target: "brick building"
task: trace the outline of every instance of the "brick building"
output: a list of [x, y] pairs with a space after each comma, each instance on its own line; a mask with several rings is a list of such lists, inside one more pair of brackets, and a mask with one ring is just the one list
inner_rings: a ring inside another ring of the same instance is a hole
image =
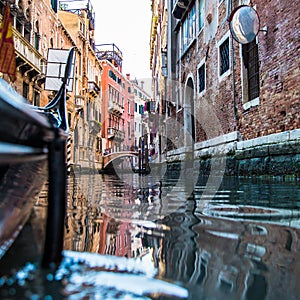
[[[58, 10], [58, 1], [42, 0], [20, 1], [9, 1], [11, 10], [15, 47], [17, 71], [17, 80], [11, 85], [31, 103], [38, 106], [44, 106], [54, 97], [54, 92], [45, 90], [45, 79], [48, 48], [66, 49], [75, 48], [76, 56], [74, 72], [74, 84], [73, 91], [68, 92], [67, 99], [67, 110], [72, 144], [69, 163], [80, 169], [100, 169], [102, 163], [100, 147], [101, 103], [100, 92], [101, 66], [94, 52], [94, 12], [89, 0], [85, 1], [86, 5], [82, 7], [69, 7], [70, 1], [60, 1], [60, 10]], [[6, 1], [0, 1], [0, 12], [2, 17]], [[5, 80], [7, 75], [2, 75]]]
[[[96, 170], [102, 170], [103, 154], [105, 149], [116, 151], [129, 150], [134, 144], [134, 110], [132, 84], [122, 73], [122, 52], [114, 47], [114, 57], [104, 56], [101, 47], [96, 46], [94, 37], [95, 23], [95, 14], [90, 0], [76, 1], [69, 0], [53, 1], [47, 0], [26, 2], [21, 0], [10, 2], [17, 61], [17, 79], [13, 84], [17, 91], [24, 96], [27, 100], [35, 105], [44, 106], [54, 97], [54, 91], [45, 91], [45, 78], [48, 50], [52, 48], [65, 49], [75, 48], [76, 55], [74, 71], [74, 83], [73, 90], [68, 92], [67, 99], [67, 107], [70, 130], [71, 151], [68, 152], [69, 163], [73, 170], [83, 171]], [[6, 1], [0, 1], [0, 7], [1, 17], [4, 11]], [[7, 75], [1, 75], [6, 79]]]
[[67, 32], [75, 43], [77, 51], [76, 66], [75, 68], [74, 97], [72, 104], [73, 119], [70, 120], [73, 146], [72, 163], [75, 169], [82, 170], [101, 169], [102, 165], [101, 144], [101, 137], [100, 133], [101, 125], [101, 108], [102, 104], [101, 91], [101, 76], [102, 70], [100, 62], [97, 57], [94, 50], [95, 45], [94, 38], [94, 24], [95, 22], [92, 7], [89, 8], [77, 6], [68, 1], [62, 1], [58, 14], [58, 18], [65, 28], [67, 28]]
[[[169, 128], [169, 134], [176, 143], [171, 143], [172, 149], [168, 148], [168, 158], [173, 161], [183, 154], [193, 152], [195, 160], [204, 166], [221, 153], [226, 159], [226, 173], [231, 174], [251, 174], [258, 175], [265, 174], [280, 175], [289, 174], [294, 175], [299, 174], [300, 166], [299, 148], [300, 126], [299, 110], [300, 100], [296, 82], [299, 77], [299, 13], [299, 3], [292, 1], [256, 1], [215, 0], [211, 1], [199, 0], [193, 1], [185, 0], [153, 1], [153, 6], [165, 5], [170, 13], [168, 19], [167, 41], [168, 61], [168, 78], [169, 82], [167, 99], [168, 103], [176, 103], [175, 113], [169, 115], [178, 126], [177, 133], [172, 134], [172, 128]], [[259, 17], [259, 31], [252, 42], [244, 44], [236, 42], [230, 31], [228, 19], [232, 11], [240, 5], [250, 5], [255, 9]], [[159, 27], [163, 23], [162, 10], [159, 10]], [[161, 44], [156, 42], [156, 51], [161, 52]], [[157, 42], [159, 33], [155, 33]]]

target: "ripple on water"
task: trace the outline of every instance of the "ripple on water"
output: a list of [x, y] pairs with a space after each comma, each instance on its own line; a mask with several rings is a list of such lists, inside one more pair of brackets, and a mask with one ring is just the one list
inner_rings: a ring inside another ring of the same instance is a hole
[[[48, 272], [46, 273], [35, 264], [29, 263], [11, 276], [5, 276], [0, 279], [0, 283], [1, 291], [0, 296], [6, 299], [15, 299], [19, 295], [24, 295], [25, 299], [56, 299], [58, 291], [54, 291], [54, 287], [60, 286], [59, 292], [64, 299], [155, 299], [160, 295], [165, 295], [174, 299], [188, 298], [188, 291], [182, 286], [155, 278], [157, 270], [153, 265], [150, 254], [145, 256], [141, 259], [133, 259], [85, 252], [63, 251], [63, 260], [58, 269], [54, 273]], [[34, 280], [40, 286], [39, 291], [29, 288], [34, 286]], [[44, 286], [41, 290], [41, 281], [44, 281]], [[44, 276], [44, 280], [41, 280], [41, 276]]]

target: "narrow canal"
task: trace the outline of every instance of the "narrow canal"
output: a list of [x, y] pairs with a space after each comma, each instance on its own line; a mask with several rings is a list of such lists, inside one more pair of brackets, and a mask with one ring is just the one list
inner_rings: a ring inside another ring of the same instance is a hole
[[300, 289], [300, 197], [299, 182], [294, 180], [284, 181], [278, 178], [270, 179], [217, 178], [213, 179], [201, 178], [195, 183], [187, 178], [160, 177], [152, 173], [144, 176], [133, 173], [124, 173], [116, 175], [76, 175], [69, 179], [68, 194], [68, 206], [65, 227], [64, 256], [62, 264], [56, 272], [47, 272], [39, 268], [40, 238], [43, 229], [42, 222], [45, 213], [46, 201], [42, 196], [38, 203], [30, 225], [25, 228], [23, 240], [17, 242], [0, 265], [1, 274], [0, 281], [0, 299], [210, 299], [299, 299]]

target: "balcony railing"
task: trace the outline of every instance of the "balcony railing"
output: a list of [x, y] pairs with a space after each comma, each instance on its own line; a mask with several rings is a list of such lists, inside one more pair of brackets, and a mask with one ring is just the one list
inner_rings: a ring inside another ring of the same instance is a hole
[[107, 60], [111, 62], [115, 67], [122, 67], [123, 55], [121, 50], [114, 44], [101, 44], [95, 46], [95, 51], [96, 55], [99, 60]]
[[45, 74], [46, 68], [46, 61], [40, 53], [21, 35], [18, 31], [14, 29], [14, 41], [16, 53], [18, 58], [22, 61], [19, 65], [23, 65], [28, 70], [32, 69], [36, 74]]

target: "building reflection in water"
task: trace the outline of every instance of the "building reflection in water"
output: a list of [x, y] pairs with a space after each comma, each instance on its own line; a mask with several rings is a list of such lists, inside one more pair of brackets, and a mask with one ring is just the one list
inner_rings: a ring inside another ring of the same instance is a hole
[[66, 225], [65, 249], [136, 258], [151, 255], [153, 265], [158, 269], [157, 277], [168, 281], [179, 282], [189, 289], [191, 299], [286, 299], [288, 291], [292, 291], [291, 299], [300, 293], [298, 282], [300, 277], [300, 231], [296, 228], [274, 224], [210, 216], [202, 214], [196, 207], [197, 203], [195, 195], [191, 195], [175, 210], [168, 213], [161, 201], [161, 195], [165, 192], [163, 184], [154, 181], [141, 186], [127, 183], [97, 174], [93, 179], [88, 176], [70, 181]]

